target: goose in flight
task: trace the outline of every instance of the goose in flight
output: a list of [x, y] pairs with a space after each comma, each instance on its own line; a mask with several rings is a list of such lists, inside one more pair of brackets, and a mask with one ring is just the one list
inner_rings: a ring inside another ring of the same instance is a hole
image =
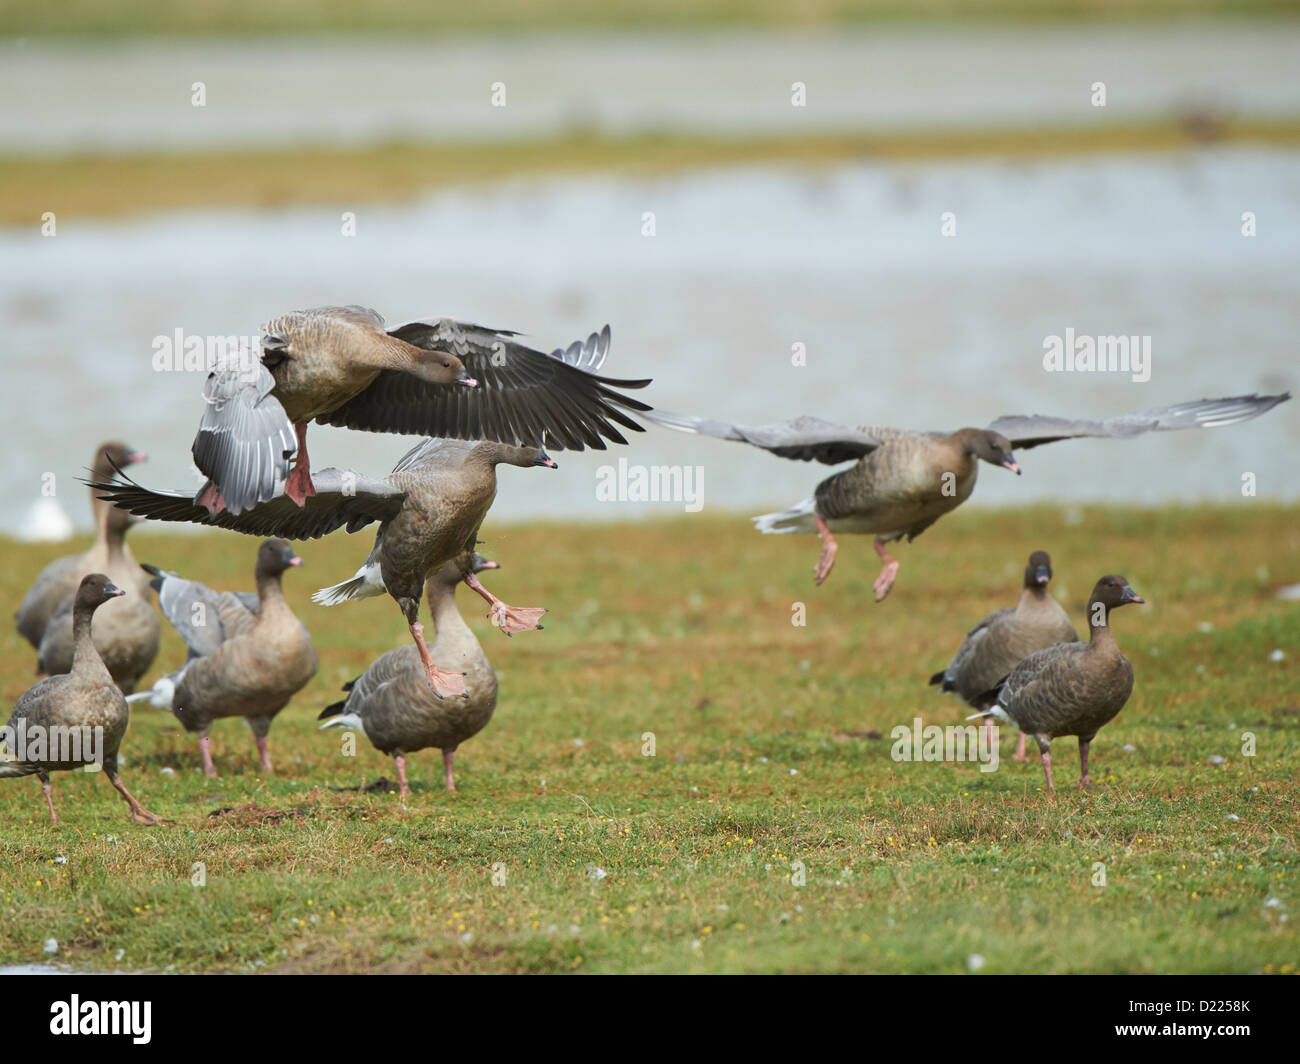
[[309, 421], [364, 431], [489, 441], [552, 450], [606, 449], [606, 442], [627, 443], [619, 428], [644, 431], [625, 411], [644, 412], [652, 408], [623, 392], [645, 387], [651, 382], [598, 376], [610, 346], [610, 327], [549, 355], [514, 341], [515, 333], [444, 319], [417, 320], [389, 327], [377, 312], [360, 306], [318, 308], [284, 315], [264, 325], [259, 351], [230, 351], [205, 381], [205, 409], [191, 450], [196, 466], [210, 480], [198, 500], [213, 515], [225, 509], [236, 515], [281, 493], [300, 507], [315, 489], [305, 442]]
[[884, 600], [896, 580], [900, 563], [886, 551], [886, 544], [906, 536], [909, 542], [970, 497], [974, 489], [979, 461], [1021, 473], [1013, 452], [1063, 440], [1085, 437], [1128, 438], [1152, 431], [1221, 427], [1252, 419], [1291, 397], [1287, 394], [1199, 400], [1097, 421], [1037, 415], [1005, 415], [984, 428], [968, 427], [945, 433], [878, 427], [849, 428], [809, 416], [753, 428], [658, 410], [646, 413], [646, 418], [665, 427], [751, 444], [784, 458], [834, 465], [852, 461], [856, 464], [819, 482], [813, 495], [787, 510], [753, 518], [761, 533], [818, 533], [823, 551], [814, 572], [817, 584], [823, 583], [832, 569], [838, 549], [835, 533], [870, 533], [883, 567], [873, 586], [877, 602]]

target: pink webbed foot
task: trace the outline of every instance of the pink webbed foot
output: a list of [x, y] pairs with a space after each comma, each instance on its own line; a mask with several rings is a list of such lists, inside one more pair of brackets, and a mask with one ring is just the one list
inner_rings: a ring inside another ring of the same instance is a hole
[[488, 615], [490, 622], [509, 636], [521, 631], [542, 630], [541, 619], [547, 612], [547, 608], [512, 607], [499, 600], [492, 605]]
[[285, 494], [299, 507], [303, 506], [307, 498], [316, 494], [310, 474], [310, 463], [306, 443], [307, 424], [298, 422], [295, 426], [297, 438], [297, 452], [294, 464], [285, 484]]
[[815, 581], [818, 586], [822, 585], [829, 575], [834, 565], [838, 551], [838, 544], [824, 519], [818, 513], [815, 517], [819, 534], [823, 547], [819, 560], [814, 570]]
[[900, 563], [889, 555], [882, 540], [878, 538], [874, 541], [874, 547], [878, 555], [885, 564], [873, 585], [877, 603], [881, 602], [889, 593], [897, 577], [900, 567]]
[[215, 484], [208, 484], [201, 493], [196, 500], [196, 504], [206, 509], [214, 517], [225, 509], [225, 502], [219, 490]]

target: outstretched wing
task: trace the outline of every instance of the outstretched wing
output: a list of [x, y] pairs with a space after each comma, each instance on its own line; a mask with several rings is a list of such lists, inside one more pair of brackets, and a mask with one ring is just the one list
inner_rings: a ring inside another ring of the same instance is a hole
[[185, 579], [176, 574], [145, 565], [145, 569], [154, 575], [150, 585], [158, 592], [160, 608], [191, 651], [191, 656], [202, 656], [212, 653], [224, 642], [250, 625], [255, 617], [258, 603], [255, 595], [250, 608], [246, 593], [218, 592], [198, 582]]
[[270, 394], [276, 382], [258, 355], [243, 348], [206, 377], [203, 393], [205, 404], [200, 426], [192, 446], [193, 461], [203, 474], [220, 487], [226, 508], [234, 516], [277, 495], [289, 473], [290, 461], [297, 449], [295, 429], [277, 398]]
[[196, 502], [196, 495], [179, 491], [156, 491], [142, 486], [119, 471], [113, 480], [85, 480], [97, 496], [132, 514], [154, 520], [209, 525], [258, 536], [276, 536], [293, 540], [316, 539], [344, 526], [352, 533], [372, 522], [389, 520], [401, 510], [407, 493], [383, 480], [375, 480], [350, 471], [327, 468], [311, 473], [316, 494], [308, 497], [301, 508], [283, 493], [235, 514], [226, 509], [214, 515]]
[[804, 461], [814, 460], [829, 465], [856, 460], [880, 446], [881, 440], [864, 432], [812, 417], [804, 416], [790, 420], [762, 426], [743, 426], [659, 410], [646, 414], [647, 419], [668, 428], [752, 444], [781, 457]]
[[1085, 437], [1125, 438], [1155, 431], [1222, 427], [1257, 417], [1290, 398], [1290, 392], [1279, 395], [1254, 395], [1193, 401], [1102, 420], [1072, 419], [1035, 415], [1003, 416], [987, 427], [1005, 436], [1018, 449], [1025, 449], [1065, 439]]
[[477, 387], [432, 384], [397, 370], [382, 371], [370, 386], [338, 409], [317, 419], [320, 423], [364, 430], [499, 442], [558, 450], [606, 449], [606, 442], [627, 443], [619, 428], [644, 431], [625, 411], [645, 412], [652, 408], [618, 389], [643, 389], [650, 381], [599, 377], [593, 370], [603, 363], [610, 342], [608, 326], [582, 343], [548, 355], [513, 341], [514, 333], [441, 319], [409, 322], [389, 330], [392, 335], [422, 348], [450, 352], [461, 359]]

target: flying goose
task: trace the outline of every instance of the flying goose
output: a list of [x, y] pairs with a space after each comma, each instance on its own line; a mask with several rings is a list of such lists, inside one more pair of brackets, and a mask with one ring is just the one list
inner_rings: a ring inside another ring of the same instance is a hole
[[872, 533], [875, 549], [884, 566], [874, 584], [877, 603], [885, 598], [897, 577], [900, 563], [886, 552], [885, 544], [906, 536], [909, 542], [970, 497], [975, 485], [979, 460], [1020, 473], [1012, 451], [1079, 437], [1127, 438], [1151, 431], [1219, 427], [1255, 418], [1291, 397], [1287, 394], [1199, 400], [1101, 420], [1071, 419], [1037, 415], [1002, 416], [986, 428], [962, 428], [948, 434], [879, 427], [849, 428], [808, 416], [755, 428], [656, 410], [645, 417], [665, 427], [748, 443], [785, 458], [835, 465], [851, 461], [856, 464], [818, 483], [813, 496], [787, 510], [753, 518], [761, 533], [818, 533], [823, 551], [814, 572], [819, 586], [831, 572], [838, 549], [834, 533]]
[[[318, 491], [300, 508], [282, 494], [236, 514], [228, 510], [211, 515], [190, 493], [158, 492], [140, 486], [122, 474], [92, 484], [95, 490], [118, 507], [158, 520], [210, 524], [252, 534], [271, 534], [289, 538], [316, 538], [342, 526], [353, 532], [373, 521], [381, 522], [372, 552], [353, 578], [315, 593], [314, 601], [326, 605], [387, 593], [398, 603], [426, 666], [433, 689], [443, 697], [464, 693], [462, 676], [439, 669], [428, 655], [418, 614], [424, 580], [477, 541], [477, 533], [496, 495], [496, 465], [557, 467], [541, 448], [433, 438], [423, 440], [402, 457], [389, 475], [378, 482], [349, 471], [327, 470], [313, 475]], [[506, 634], [541, 628], [542, 608], [511, 607], [491, 594], [471, 572], [466, 582], [491, 605], [489, 617]]]
[[454, 792], [453, 755], [459, 745], [486, 727], [497, 704], [497, 677], [474, 634], [458, 612], [454, 597], [457, 584], [479, 572], [500, 566], [468, 550], [441, 567], [426, 583], [426, 598], [437, 636], [429, 647], [430, 657], [447, 671], [464, 675], [466, 689], [462, 698], [441, 699], [430, 692], [426, 670], [416, 647], [408, 643], [379, 657], [364, 673], [344, 686], [348, 698], [325, 708], [320, 715], [321, 728], [360, 729], [379, 751], [394, 758], [401, 795], [411, 794], [406, 775], [406, 754], [431, 747], [442, 749], [446, 789]]
[[500, 442], [512, 445], [580, 450], [627, 442], [616, 426], [643, 431], [623, 410], [644, 412], [651, 407], [615, 389], [641, 389], [651, 382], [598, 377], [610, 344], [609, 329], [548, 355], [513, 341], [515, 333], [444, 319], [416, 320], [389, 328], [373, 309], [350, 306], [320, 308], [287, 314], [264, 325], [259, 352], [235, 351], [207, 378], [204, 389], [205, 409], [192, 451], [196, 465], [210, 481], [198, 498], [212, 514], [224, 509], [236, 514], [282, 493], [300, 506], [314, 489], [305, 442], [309, 421], [367, 431]]
[[969, 719], [994, 717], [1033, 736], [1038, 745], [1049, 791], [1053, 789], [1050, 750], [1051, 739], [1068, 735], [1078, 736], [1081, 765], [1081, 786], [1089, 787], [1089, 746], [1099, 729], [1115, 717], [1127, 702], [1134, 686], [1133, 668], [1120, 649], [1109, 626], [1110, 612], [1126, 604], [1144, 602], [1122, 575], [1104, 575], [1094, 587], [1088, 609], [1090, 641], [1063, 643], [1035, 652], [1016, 666], [997, 688], [992, 703]]
[[[989, 707], [995, 696], [988, 693], [1024, 659], [1034, 652], [1061, 643], [1078, 642], [1078, 637], [1065, 611], [1047, 591], [1052, 575], [1051, 560], [1047, 551], [1035, 550], [1029, 557], [1017, 606], [999, 609], [985, 617], [971, 630], [947, 667], [930, 677], [929, 683], [954, 694], [972, 708], [983, 710]], [[1025, 734], [1021, 732], [1014, 760], [1025, 761]], [[992, 718], [986, 718], [987, 727], [992, 728]]]
[[183, 666], [132, 699], [148, 698], [156, 707], [171, 710], [187, 731], [198, 733], [203, 772], [212, 779], [218, 776], [211, 754], [210, 731], [214, 719], [242, 716], [253, 732], [263, 771], [272, 772], [266, 737], [273, 718], [315, 674], [319, 660], [311, 638], [284, 598], [281, 582], [283, 571], [303, 564], [285, 539], [267, 539], [259, 548], [255, 570], [257, 594], [217, 592], [199, 583], [151, 568], [161, 607], [190, 650]]
[[[82, 578], [92, 572], [108, 570], [111, 556], [121, 556], [132, 568], [135, 564], [124, 538], [128, 524], [112, 520], [112, 509], [92, 491], [91, 500], [96, 532], [94, 545], [84, 554], [64, 556], [45, 566], [24, 598], [14, 616], [17, 631], [38, 651], [50, 619], [77, 591]], [[117, 441], [109, 441], [99, 447], [92, 462], [93, 479], [108, 477], [114, 470], [147, 460], [145, 454]], [[126, 586], [138, 587], [138, 580]]]
[[74, 622], [76, 651], [70, 672], [44, 679], [26, 691], [16, 703], [6, 729], [7, 758], [0, 759], [0, 779], [34, 774], [39, 778], [53, 825], [60, 822], [54, 808], [50, 771], [75, 770], [96, 763], [129, 806], [133, 823], [160, 824], [163, 820], [143, 807], [127, 790], [118, 773], [118, 751], [129, 724], [129, 706], [100, 657], [92, 637], [92, 619], [99, 606], [127, 594], [102, 573], [92, 573], [81, 579], [75, 595]]

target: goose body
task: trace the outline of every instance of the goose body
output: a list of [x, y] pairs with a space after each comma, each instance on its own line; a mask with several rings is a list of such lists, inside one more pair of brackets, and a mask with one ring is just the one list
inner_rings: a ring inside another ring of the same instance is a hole
[[204, 772], [211, 777], [217, 776], [211, 753], [210, 732], [214, 720], [242, 716], [254, 734], [263, 770], [272, 771], [266, 739], [273, 718], [314, 675], [319, 662], [311, 637], [285, 600], [280, 580], [285, 569], [302, 564], [284, 539], [271, 539], [260, 547], [255, 574], [258, 589], [256, 607], [251, 609], [247, 596], [218, 592], [167, 573], [155, 577], [164, 610], [191, 652], [185, 664], [149, 691], [150, 700], [171, 710], [186, 730], [198, 735]]
[[1099, 579], [1089, 602], [1090, 641], [1065, 643], [1034, 652], [1015, 667], [998, 688], [995, 701], [978, 716], [990, 716], [1015, 725], [1034, 738], [1039, 747], [1049, 790], [1053, 788], [1050, 751], [1051, 740], [1064, 736], [1078, 736], [1081, 762], [1081, 785], [1090, 786], [1088, 762], [1090, 744], [1100, 728], [1115, 718], [1131, 697], [1134, 684], [1133, 667], [1118, 646], [1109, 623], [1111, 611], [1127, 604], [1144, 602], [1121, 575], [1109, 575]]
[[459, 558], [447, 563], [427, 582], [427, 598], [436, 633], [428, 653], [442, 670], [464, 674], [465, 692], [457, 698], [440, 698], [431, 691], [423, 661], [416, 647], [409, 644], [387, 652], [345, 688], [349, 697], [322, 712], [323, 728], [360, 728], [377, 750], [395, 758], [401, 793], [410, 794], [406, 778], [406, 755], [429, 747], [443, 750], [446, 787], [454, 791], [453, 754], [460, 744], [482, 730], [490, 720], [497, 702], [497, 678], [478, 641], [457, 610], [454, 598], [455, 586], [467, 576], [497, 565], [466, 551]]
[[[6, 758], [0, 761], [0, 779], [34, 774], [40, 779], [52, 822], [59, 823], [53, 802], [50, 772], [76, 770], [96, 762], [130, 807], [132, 821], [149, 824], [162, 822], [158, 817], [144, 809], [126, 789], [118, 773], [118, 753], [129, 724], [129, 706], [96, 649], [92, 634], [92, 621], [97, 608], [127, 594], [101, 573], [86, 575], [77, 587], [74, 609], [75, 653], [69, 672], [46, 678], [25, 692], [16, 703], [8, 723], [7, 741], [24, 749], [8, 749]], [[44, 748], [38, 755], [32, 742], [41, 735]]]
[[1291, 397], [1287, 394], [1199, 400], [1101, 420], [1073, 419], [1038, 415], [1003, 416], [985, 428], [968, 427], [951, 432], [924, 432], [882, 427], [849, 428], [809, 416], [763, 426], [746, 426], [659, 410], [647, 412], [646, 418], [666, 427], [749, 444], [784, 458], [834, 465], [852, 461], [854, 465], [818, 483], [813, 495], [787, 510], [754, 518], [760, 532], [781, 534], [817, 532], [822, 541], [822, 553], [814, 572], [818, 585], [829, 576], [837, 554], [836, 532], [870, 534], [883, 565], [874, 587], [877, 602], [889, 595], [900, 566], [884, 549], [888, 542], [905, 537], [909, 542], [969, 498], [975, 485], [979, 460], [1020, 473], [1012, 451], [1082, 437], [1129, 438], [1148, 432], [1226, 426], [1257, 417]]

